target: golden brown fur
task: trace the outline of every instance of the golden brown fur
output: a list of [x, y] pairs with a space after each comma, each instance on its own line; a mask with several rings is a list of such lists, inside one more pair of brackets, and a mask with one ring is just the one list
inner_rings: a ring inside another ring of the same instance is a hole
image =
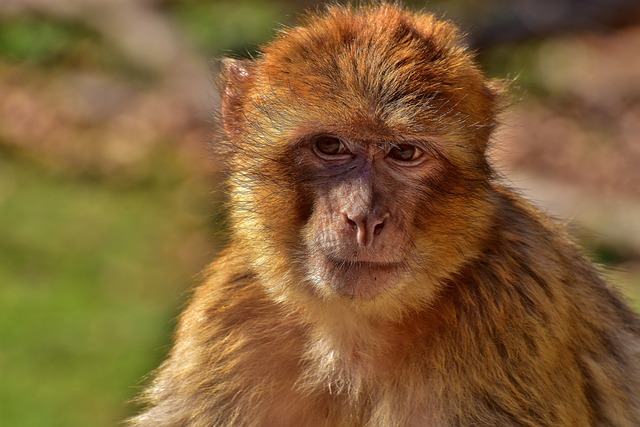
[[[394, 5], [382, 4], [362, 8], [330, 7], [323, 16], [309, 16], [301, 27], [284, 30], [254, 62], [226, 60], [223, 87], [224, 152], [228, 159], [232, 240], [228, 248], [211, 266], [207, 278], [180, 319], [173, 349], [147, 393], [148, 409], [131, 422], [138, 426], [640, 426], [640, 321], [581, 254], [561, 228], [495, 179], [484, 155], [497, 113], [494, 85], [483, 77], [451, 24], [436, 20], [430, 15], [409, 13]], [[392, 159], [389, 152], [407, 141], [418, 145], [428, 158], [414, 167]], [[349, 154], [337, 162], [318, 151], [318, 134], [349, 142]]]

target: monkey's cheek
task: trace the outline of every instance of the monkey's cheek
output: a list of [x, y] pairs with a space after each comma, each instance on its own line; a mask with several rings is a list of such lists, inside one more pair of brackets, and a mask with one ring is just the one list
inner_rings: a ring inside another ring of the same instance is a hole
[[337, 261], [321, 255], [316, 255], [309, 264], [309, 275], [313, 283], [323, 293], [327, 292], [350, 298], [358, 298], [369, 299], [374, 298], [399, 285], [401, 278], [402, 267], [400, 263], [386, 264], [380, 264], [364, 262]]

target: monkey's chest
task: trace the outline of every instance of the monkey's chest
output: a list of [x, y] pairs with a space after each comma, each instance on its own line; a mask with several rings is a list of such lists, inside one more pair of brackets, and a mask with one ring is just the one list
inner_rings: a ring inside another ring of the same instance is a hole
[[[437, 406], [428, 378], [423, 378], [421, 373], [412, 370], [411, 365], [391, 357], [379, 358], [380, 355], [357, 346], [341, 348], [339, 352], [334, 348], [321, 348], [317, 345], [307, 353], [314, 356], [306, 359], [295, 383], [312, 401], [308, 403], [317, 405], [317, 414], [322, 415], [323, 420], [308, 425], [327, 425], [338, 426], [369, 425], [435, 426], [443, 425], [436, 411]], [[331, 420], [328, 424], [323, 424], [326, 420]]]

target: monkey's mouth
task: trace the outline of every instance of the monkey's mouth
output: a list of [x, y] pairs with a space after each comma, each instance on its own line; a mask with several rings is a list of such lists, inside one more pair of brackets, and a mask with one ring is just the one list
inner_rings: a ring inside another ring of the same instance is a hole
[[390, 271], [395, 269], [399, 267], [401, 263], [395, 262], [379, 262], [367, 261], [349, 260], [339, 259], [328, 256], [325, 257], [328, 262], [332, 264], [335, 268], [343, 270], [351, 270], [364, 269], [373, 270]]
[[398, 281], [403, 270], [401, 262], [384, 262], [362, 261], [339, 259], [328, 256], [317, 256], [311, 266], [314, 271], [313, 276], [319, 279], [317, 284], [321, 286], [328, 286], [340, 295], [352, 297], [372, 298], [393, 287]]

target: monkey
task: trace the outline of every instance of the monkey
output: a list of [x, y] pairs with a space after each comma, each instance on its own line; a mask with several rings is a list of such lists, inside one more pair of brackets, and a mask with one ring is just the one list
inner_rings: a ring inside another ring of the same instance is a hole
[[504, 83], [484, 76], [455, 25], [425, 12], [413, 12], [396, 3], [379, 2], [356, 6], [332, 5], [304, 16], [298, 26], [285, 28], [252, 59], [226, 59], [221, 62], [221, 138], [214, 144], [225, 160], [229, 198], [230, 243], [206, 270], [204, 279], [180, 317], [172, 349], [142, 397], [148, 406], [129, 422], [133, 426], [383, 426], [640, 426], [640, 319], [586, 257], [562, 225], [518, 195], [493, 168], [486, 152], [499, 114]]

